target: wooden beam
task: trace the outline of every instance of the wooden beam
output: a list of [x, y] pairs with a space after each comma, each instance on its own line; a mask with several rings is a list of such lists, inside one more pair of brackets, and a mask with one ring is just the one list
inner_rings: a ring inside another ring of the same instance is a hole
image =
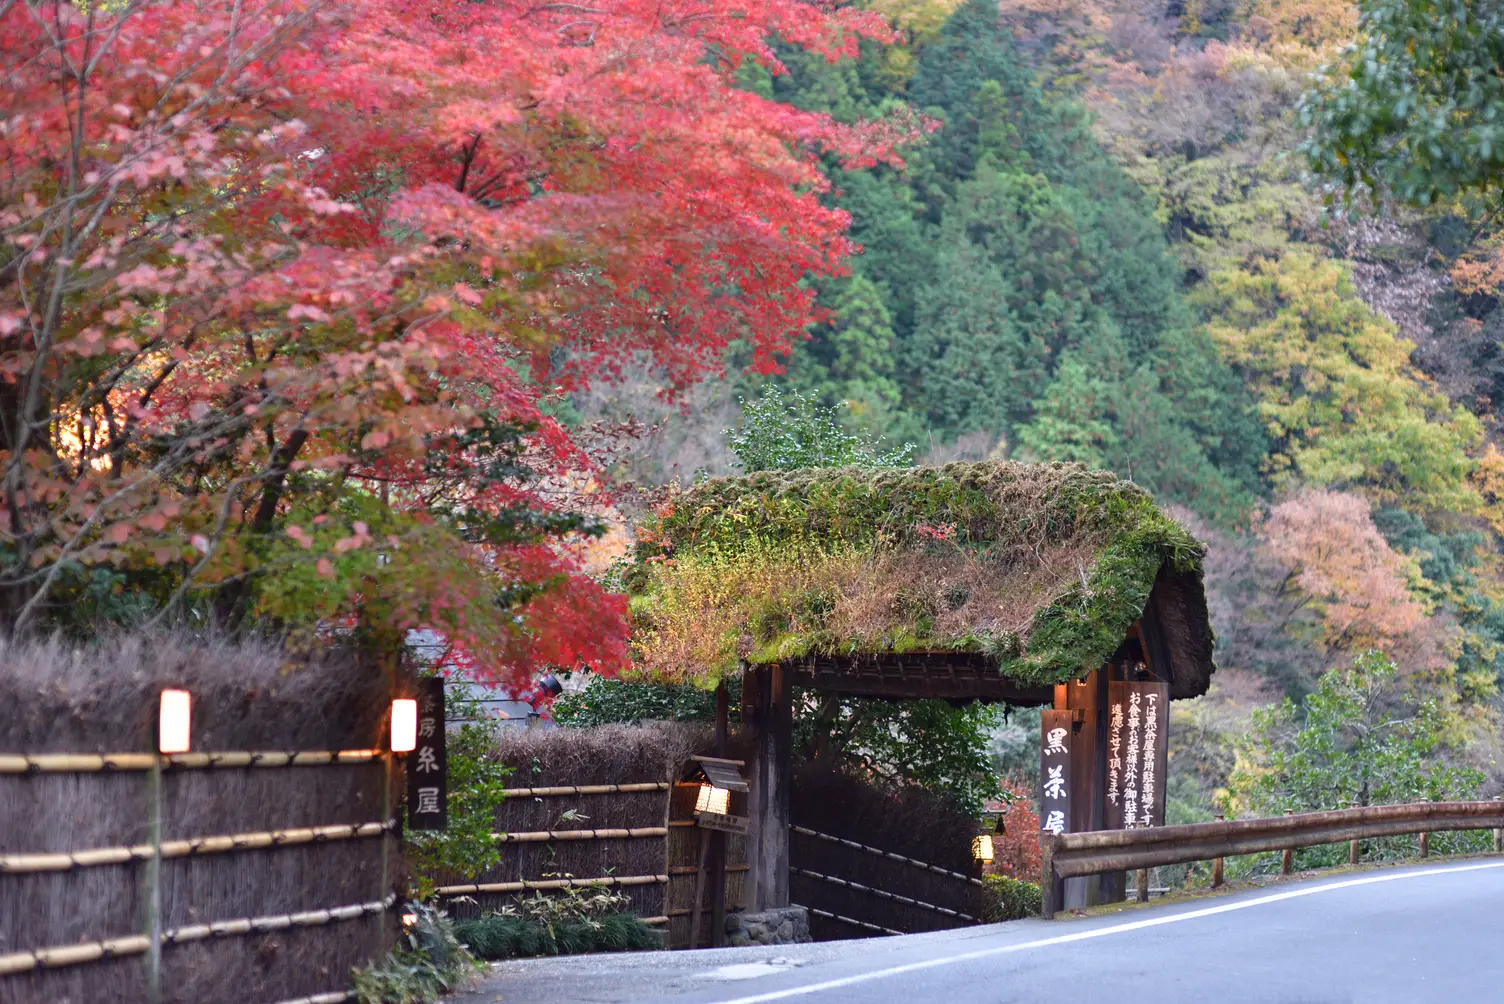
[[750, 821], [747, 846], [752, 870], [749, 898], [753, 911], [761, 911], [790, 905], [789, 879], [792, 769], [792, 736], [791, 673], [779, 665], [749, 668], [743, 676], [744, 720], [751, 732], [752, 758], [748, 801]]
[[1021, 687], [998, 673], [994, 661], [977, 653], [911, 653], [855, 657], [818, 656], [789, 666], [795, 684], [824, 691], [859, 696], [898, 699], [932, 698], [959, 701], [1005, 702], [1015, 705], [1049, 705], [1052, 693], [1050, 687]]

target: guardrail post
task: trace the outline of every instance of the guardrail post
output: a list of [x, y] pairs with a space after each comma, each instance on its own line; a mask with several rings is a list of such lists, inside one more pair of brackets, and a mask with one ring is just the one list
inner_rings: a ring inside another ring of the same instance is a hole
[[[1213, 865], [1212, 888], [1218, 888], [1224, 884], [1224, 861], [1223, 857], [1219, 856], [1213, 859]], [[1224, 820], [1224, 815], [1219, 813], [1215, 815], [1215, 820], [1220, 822]]]
[[1137, 894], [1136, 897], [1138, 902], [1143, 903], [1149, 902], [1150, 896], [1149, 881], [1150, 869], [1139, 869], [1136, 873]]
[[[1282, 852], [1281, 875], [1291, 875], [1293, 868], [1293, 848], [1286, 847]], [[1292, 810], [1285, 810], [1283, 815], [1288, 816], [1292, 815]]]
[[1429, 855], [1429, 832], [1421, 832], [1419, 835], [1419, 856], [1426, 859]]
[[1042, 897], [1041, 916], [1045, 919], [1052, 919], [1057, 911], [1064, 906], [1064, 881], [1056, 875], [1053, 860], [1057, 836], [1053, 834], [1045, 834], [1041, 839], [1042, 863], [1041, 890]]
[[1349, 865], [1358, 865], [1360, 858], [1360, 843], [1358, 839], [1353, 839], [1349, 841]]

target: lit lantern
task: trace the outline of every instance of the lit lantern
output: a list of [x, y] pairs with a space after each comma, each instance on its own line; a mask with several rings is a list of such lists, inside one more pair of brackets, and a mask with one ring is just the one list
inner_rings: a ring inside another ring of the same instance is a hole
[[191, 716], [191, 696], [186, 690], [166, 689], [160, 695], [158, 735], [159, 751], [163, 754], [186, 753], [190, 748]]
[[696, 800], [695, 813], [701, 813], [708, 812], [721, 815], [725, 815], [729, 813], [730, 790], [709, 784], [702, 784], [699, 789]]
[[984, 863], [991, 863], [994, 859], [994, 849], [991, 835], [987, 834], [975, 836], [972, 842], [972, 853], [975, 860]]
[[390, 747], [393, 752], [411, 752], [416, 748], [417, 730], [417, 702], [413, 699], [396, 699], [392, 701], [390, 729], [391, 739]]

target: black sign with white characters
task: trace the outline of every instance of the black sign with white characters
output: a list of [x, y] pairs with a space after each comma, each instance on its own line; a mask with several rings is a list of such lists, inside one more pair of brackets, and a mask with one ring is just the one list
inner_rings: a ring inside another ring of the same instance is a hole
[[1040, 825], [1041, 831], [1059, 835], [1070, 831], [1071, 807], [1071, 749], [1073, 737], [1072, 715], [1070, 711], [1045, 710], [1041, 714]]
[[440, 676], [421, 680], [418, 701], [416, 748], [407, 756], [407, 825], [410, 830], [444, 830], [447, 826], [447, 767], [445, 733], [444, 679]]

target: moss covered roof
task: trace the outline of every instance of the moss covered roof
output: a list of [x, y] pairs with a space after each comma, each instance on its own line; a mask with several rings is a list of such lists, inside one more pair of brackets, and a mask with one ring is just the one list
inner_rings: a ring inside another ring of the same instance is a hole
[[654, 677], [709, 682], [735, 672], [739, 663], [791, 662], [807, 657], [932, 652], [983, 653], [1021, 687], [1062, 682], [1099, 666], [1113, 654], [1154, 597], [1156, 621], [1161, 624], [1177, 697], [1204, 692], [1211, 669], [1211, 635], [1201, 583], [1202, 545], [1159, 508], [1143, 488], [1079, 465], [988, 462], [902, 469], [812, 469], [709, 480], [677, 494], [643, 525], [626, 582], [631, 597], [638, 663]]

